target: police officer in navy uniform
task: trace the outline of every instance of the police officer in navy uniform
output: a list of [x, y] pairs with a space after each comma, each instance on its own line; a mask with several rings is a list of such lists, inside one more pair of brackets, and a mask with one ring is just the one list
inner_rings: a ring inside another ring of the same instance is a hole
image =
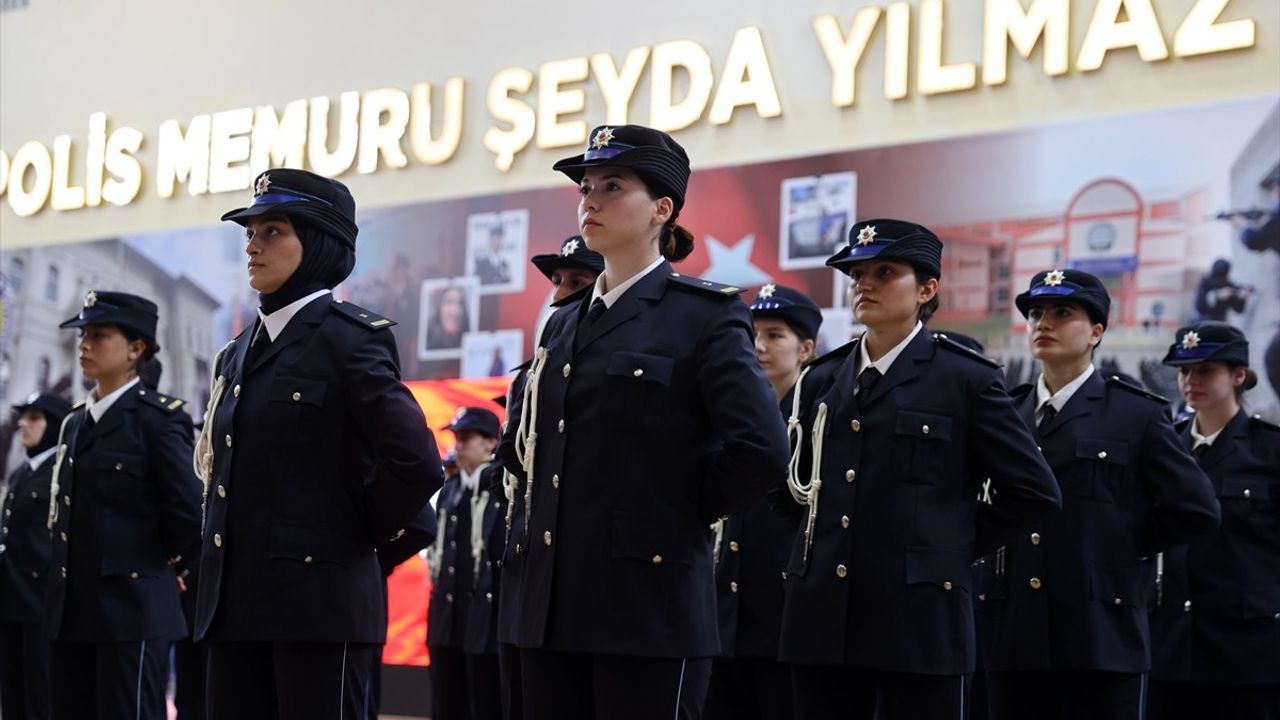
[[1219, 508], [1207, 479], [1187, 453], [1170, 424], [1166, 401], [1114, 376], [1104, 378], [1091, 361], [1107, 327], [1110, 298], [1100, 279], [1081, 270], [1039, 271], [1014, 303], [1027, 319], [1027, 336], [1032, 355], [1044, 365], [1038, 381], [1015, 389], [1013, 395], [1026, 426], [1033, 430], [1063, 491], [1063, 512], [1045, 520], [984, 559], [983, 638], [991, 715], [994, 720], [1027, 718], [1055, 711], [1061, 718], [1140, 718], [1150, 660], [1147, 607], [1153, 576], [1152, 558], [1158, 550], [1211, 530], [1218, 524]]
[[64, 328], [80, 328], [79, 357], [84, 376], [96, 382], [85, 404], [74, 410], [62, 424], [47, 519], [53, 542], [44, 614], [50, 636], [54, 718], [76, 720], [99, 718], [164, 718], [170, 643], [187, 632], [175, 566], [200, 533], [200, 485], [191, 468], [193, 429], [183, 400], [149, 390], [138, 381], [137, 368], [160, 349], [156, 342], [157, 306], [148, 299], [120, 292], [89, 291], [79, 314], [60, 325]]
[[427, 634], [433, 695], [433, 717], [442, 720], [497, 720], [502, 714], [496, 637], [498, 577], [486, 544], [492, 538], [501, 543], [506, 505], [492, 489], [495, 475], [502, 473], [500, 463], [491, 462], [501, 430], [495, 413], [481, 407], [460, 407], [447, 429], [455, 433], [458, 474], [445, 482], [436, 502], [438, 534], [429, 555], [433, 584], [428, 613]]
[[360, 718], [366, 706], [374, 654], [385, 639], [386, 619], [382, 574], [375, 548], [401, 535], [442, 482], [440, 457], [419, 405], [401, 381], [390, 319], [333, 297], [331, 290], [354, 268], [356, 231], [354, 201], [344, 184], [300, 170], [277, 169], [258, 175], [252, 204], [222, 216], [245, 227], [250, 285], [261, 294], [258, 320], [224, 348], [216, 360], [209, 408], [195, 459], [206, 484], [206, 519], [197, 599], [196, 638], [210, 641], [210, 716], [216, 720], [248, 718]]
[[[934, 233], [916, 223], [876, 218], [853, 225], [847, 245], [826, 262], [850, 276], [854, 317], [867, 328], [862, 337], [816, 360], [796, 384], [804, 446], [788, 484], [796, 501], [807, 507], [788, 562], [780, 660], [791, 663], [798, 718], [936, 718], [965, 716], [965, 676], [974, 670], [971, 564], [984, 548], [1056, 510], [1060, 501], [1056, 484], [1004, 388], [1002, 374], [994, 362], [941, 335], [931, 335], [922, 326], [936, 308], [943, 245]], [[990, 506], [977, 501], [983, 472], [989, 476], [996, 498]]]
[[1180, 389], [1195, 415], [1175, 426], [1180, 439], [1213, 484], [1223, 512], [1220, 530], [1162, 553], [1151, 621], [1152, 661], [1149, 717], [1153, 720], [1176, 720], [1215, 717], [1251, 720], [1280, 719], [1280, 427], [1244, 412], [1240, 396], [1257, 382], [1249, 363], [1249, 344], [1242, 331], [1225, 323], [1204, 321], [1179, 329], [1163, 363], [1178, 368]]
[[[715, 543], [718, 617], [722, 651], [713, 664], [705, 715], [708, 720], [743, 718], [783, 720], [794, 717], [790, 669], [777, 661], [783, 601], [783, 577], [792, 541], [798, 528], [798, 513], [778, 514], [763, 499], [717, 524]], [[754, 320], [757, 358], [774, 391], [784, 417], [790, 417], [793, 388], [804, 364], [812, 360], [823, 315], [813, 300], [796, 289], [771, 283], [762, 286], [750, 308]]]
[[636, 125], [596, 127], [585, 153], [561, 161], [554, 166], [579, 185], [578, 225], [589, 247], [604, 257], [605, 267], [597, 282], [551, 316], [534, 357], [521, 401], [511, 411], [502, 448], [505, 465], [517, 478], [526, 521], [509, 543], [504, 583], [515, 584], [519, 607], [516, 635], [521, 654], [525, 717], [529, 719], [699, 717], [713, 656], [719, 651], [709, 524], [750, 504], [784, 476], [787, 456], [785, 430], [773, 395], [753, 355], [751, 318], [737, 288], [681, 275], [670, 266], [693, 251], [693, 236], [677, 224], [690, 173], [687, 153], [665, 133]]
[[580, 290], [594, 283], [604, 268], [604, 259], [600, 254], [589, 249], [584, 238], [580, 235], [573, 235], [564, 240], [558, 253], [539, 254], [532, 257], [531, 262], [553, 285], [553, 303], [557, 303]]
[[48, 640], [42, 626], [45, 582], [51, 551], [51, 539], [47, 524], [50, 490], [58, 437], [63, 418], [71, 411], [71, 404], [61, 397], [47, 393], [34, 393], [22, 403], [13, 406], [21, 443], [27, 456], [9, 477], [0, 518], [0, 716], [31, 720], [46, 720], [49, 716]]

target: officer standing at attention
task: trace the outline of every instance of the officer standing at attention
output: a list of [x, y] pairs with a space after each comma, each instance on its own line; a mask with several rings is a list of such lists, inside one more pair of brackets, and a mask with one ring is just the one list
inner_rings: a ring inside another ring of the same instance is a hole
[[47, 517], [53, 543], [44, 615], [50, 636], [54, 719], [76, 720], [100, 718], [166, 718], [165, 698], [171, 641], [186, 636], [187, 626], [181, 607], [175, 564], [200, 535], [200, 485], [190, 465], [194, 429], [181, 400], [146, 389], [137, 376], [138, 367], [160, 350], [156, 342], [157, 306], [148, 299], [120, 292], [89, 291], [79, 314], [59, 326], [82, 330], [78, 347], [81, 371], [96, 383], [84, 405], [72, 411], [62, 425]]
[[[798, 718], [878, 718], [882, 720], [965, 717], [966, 677], [974, 668], [973, 613], [970, 597], [971, 565], [982, 549], [1056, 510], [1061, 502], [1056, 484], [1005, 390], [997, 364], [940, 334], [931, 336], [922, 326], [936, 309], [943, 243], [926, 227], [898, 220], [879, 219], [857, 222], [850, 230], [849, 243], [826, 263], [850, 276], [854, 317], [868, 328], [862, 337], [814, 361], [794, 389], [808, 446], [797, 458], [790, 482], [793, 497], [808, 508], [788, 564], [780, 659], [791, 664]], [[983, 472], [989, 477], [996, 499], [990, 506], [978, 501]]]
[[980, 606], [991, 718], [999, 720], [1046, 716], [1100, 720], [1141, 717], [1150, 662], [1147, 604], [1153, 577], [1151, 559], [1159, 549], [1209, 531], [1218, 524], [1219, 510], [1211, 486], [1179, 440], [1168, 417], [1167, 401], [1114, 376], [1105, 379], [1093, 364], [1093, 355], [1106, 330], [1110, 298], [1100, 279], [1084, 271], [1056, 269], [1037, 273], [1014, 304], [1027, 319], [1027, 338], [1032, 356], [1041, 362], [1044, 370], [1037, 382], [1014, 389], [1013, 396], [1026, 426], [1033, 430], [1063, 491], [1063, 510], [984, 559], [984, 594]]
[[519, 562], [509, 564], [506, 579], [520, 595], [517, 640], [520, 649], [526, 719], [699, 717], [709, 681], [710, 658], [719, 651], [709, 524], [748, 505], [786, 474], [786, 434], [774, 396], [754, 357], [750, 317], [735, 288], [675, 273], [670, 266], [693, 251], [693, 237], [675, 222], [683, 206], [690, 170], [686, 151], [662, 131], [629, 125], [596, 127], [585, 152], [554, 165], [579, 185], [578, 225], [589, 247], [604, 257], [605, 267], [597, 282], [551, 316], [535, 354], [521, 403], [512, 408], [501, 451], [507, 468], [518, 477], [526, 524], [510, 541]]
[[258, 175], [252, 204], [222, 216], [244, 226], [250, 286], [260, 293], [259, 319], [218, 354], [209, 406], [195, 461], [206, 483], [206, 517], [196, 609], [195, 639], [209, 639], [210, 717], [215, 720], [359, 718], [367, 705], [373, 656], [385, 639], [386, 619], [381, 569], [374, 549], [402, 535], [441, 483], [441, 461], [420, 407], [401, 381], [391, 321], [350, 303], [334, 300], [331, 289], [347, 277], [355, 263], [355, 202], [344, 185], [302, 170], [276, 169]]
[[[790, 669], [777, 661], [783, 601], [783, 577], [791, 544], [798, 528], [798, 512], [784, 518], [762, 499], [716, 524], [715, 548], [719, 626], [722, 650], [713, 663], [705, 716], [708, 720], [735, 719], [784, 720], [794, 717]], [[803, 366], [814, 358], [815, 343], [822, 320], [821, 311], [811, 299], [796, 289], [770, 283], [762, 287], [750, 307], [754, 322], [757, 360], [772, 386], [784, 417], [791, 415], [792, 391]]]
[[589, 249], [582, 235], [573, 235], [564, 240], [558, 253], [539, 254], [532, 257], [531, 262], [553, 285], [553, 304], [558, 303], [582, 289], [594, 284], [604, 268], [604, 259], [600, 254]]
[[27, 457], [9, 477], [0, 524], [0, 717], [30, 720], [47, 720], [50, 712], [48, 640], [42, 624], [45, 583], [51, 552], [51, 540], [47, 523], [52, 475], [62, 419], [71, 411], [71, 404], [58, 395], [35, 392], [23, 403], [14, 406], [20, 440]]
[[498, 587], [496, 569], [491, 564], [485, 541], [495, 535], [500, 543], [504, 532], [505, 504], [489, 488], [502, 483], [493, 476], [501, 474], [501, 465], [492, 461], [500, 433], [500, 422], [494, 413], [482, 407], [460, 407], [447, 429], [455, 433], [458, 474], [445, 482], [436, 502], [438, 535], [429, 555], [433, 592], [429, 603], [427, 630], [433, 698], [433, 720], [498, 720], [502, 715], [496, 636], [496, 623]]
[[1256, 384], [1257, 377], [1248, 365], [1249, 347], [1243, 332], [1225, 323], [1204, 321], [1179, 329], [1163, 363], [1178, 368], [1180, 389], [1194, 415], [1176, 426], [1181, 441], [1211, 481], [1222, 508], [1222, 527], [1216, 532], [1162, 553], [1151, 628], [1153, 650], [1149, 715], [1152, 720], [1188, 720], [1217, 717], [1239, 720], [1275, 720], [1280, 718], [1280, 427], [1248, 414], [1241, 407], [1241, 395]]

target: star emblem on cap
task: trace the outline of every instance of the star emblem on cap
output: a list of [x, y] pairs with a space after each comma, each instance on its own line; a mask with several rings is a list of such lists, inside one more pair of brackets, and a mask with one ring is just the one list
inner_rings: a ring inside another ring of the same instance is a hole
[[772, 298], [776, 290], [776, 284], [770, 283], [763, 286], [759, 292], [759, 298]]
[[270, 184], [269, 176], [265, 174], [258, 179], [255, 188], [255, 196], [259, 196], [268, 192]]
[[84, 308], [91, 308], [95, 306], [98, 299], [97, 295], [95, 291], [89, 291], [86, 295], [84, 301]]
[[1183, 336], [1181, 344], [1182, 348], [1186, 350], [1193, 349], [1198, 346], [1200, 342], [1200, 338], [1197, 332], [1193, 331], [1189, 331]]
[[563, 248], [561, 255], [567, 257], [573, 254], [579, 249], [579, 241], [575, 239], [567, 242]]
[[27, 397], [26, 404], [30, 405], [34, 404], [39, 400], [40, 396], [40, 392], [35, 392]]
[[857, 238], [858, 245], [863, 246], [871, 244], [876, 236], [877, 235], [875, 226], [868, 225], [863, 227], [859, 232]]
[[614, 134], [612, 128], [604, 127], [597, 131], [592, 140], [592, 149], [597, 149], [607, 147], [614, 138]]
[[1044, 279], [1044, 284], [1050, 286], [1060, 286], [1065, 279], [1065, 273], [1055, 268], [1047, 273]]
[[454, 424], [458, 422], [466, 416], [467, 412], [465, 407], [461, 407], [457, 409], [457, 410], [453, 419]]

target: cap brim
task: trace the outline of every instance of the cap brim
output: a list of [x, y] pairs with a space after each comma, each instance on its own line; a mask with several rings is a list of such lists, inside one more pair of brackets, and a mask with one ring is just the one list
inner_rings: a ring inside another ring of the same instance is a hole
[[94, 324], [91, 320], [83, 319], [77, 315], [77, 316], [60, 323], [58, 327], [64, 329], [71, 329], [83, 327]]
[[531, 262], [549, 281], [555, 269], [576, 268], [598, 273], [603, 271], [603, 268], [599, 268], [572, 257], [568, 257], [557, 254], [542, 254], [531, 257]]
[[249, 206], [230, 211], [224, 214], [221, 218], [222, 221], [232, 221], [244, 225], [248, 219], [270, 214], [278, 214], [283, 215], [287, 213], [283, 209], [289, 203], [282, 203], [278, 204], [266, 204]]

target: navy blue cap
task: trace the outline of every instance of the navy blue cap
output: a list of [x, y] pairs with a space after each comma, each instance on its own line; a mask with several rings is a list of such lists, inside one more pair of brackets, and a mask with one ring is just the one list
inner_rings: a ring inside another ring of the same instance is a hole
[[158, 317], [158, 310], [156, 304], [150, 300], [139, 296], [120, 292], [91, 290], [86, 294], [83, 305], [78, 315], [60, 323], [59, 328], [77, 328], [93, 325], [114, 325], [132, 330], [147, 339], [150, 344], [158, 349], [155, 342]]
[[452, 421], [445, 429], [452, 431], [456, 434], [465, 431], [475, 431], [492, 438], [498, 438], [501, 434], [500, 423], [496, 414], [486, 408], [478, 407], [459, 407]]
[[849, 231], [849, 243], [826, 261], [826, 265], [847, 274], [854, 263], [872, 259], [895, 260], [906, 262], [933, 278], [941, 278], [941, 265], [942, 243], [933, 232], [921, 225], [899, 220], [879, 218], [860, 221], [854, 224]]
[[220, 219], [244, 225], [252, 218], [270, 214], [281, 214], [311, 222], [354, 250], [358, 229], [355, 222], [355, 202], [348, 188], [342, 183], [308, 171], [290, 168], [279, 168], [263, 172], [255, 180], [252, 205], [225, 213]]
[[560, 160], [553, 165], [553, 169], [562, 172], [576, 183], [580, 183], [587, 167], [602, 166], [626, 167], [634, 171], [648, 183], [658, 186], [673, 202], [677, 211], [683, 207], [690, 173], [689, 159], [685, 149], [664, 132], [639, 125], [619, 125], [615, 126], [599, 126], [592, 131], [586, 150], [583, 154]]
[[589, 249], [583, 237], [579, 235], [575, 235], [563, 240], [559, 253], [540, 254], [532, 257], [531, 261], [549, 280], [555, 270], [567, 268], [574, 268], [586, 270], [599, 274], [604, 270], [604, 261], [602, 256], [598, 253]]
[[790, 287], [768, 283], [760, 289], [750, 307], [751, 314], [757, 318], [775, 318], [785, 322], [802, 333], [805, 339], [817, 338], [823, 315], [815, 302], [803, 293]]
[[24, 402], [12, 405], [14, 412], [21, 413], [29, 409], [35, 409], [43, 413], [48, 423], [55, 425], [60, 424], [65, 417], [71, 410], [71, 403], [61, 396], [48, 393], [32, 393]]
[[1202, 321], [1180, 328], [1175, 335], [1175, 341], [1170, 347], [1161, 363], [1172, 366], [1192, 365], [1203, 362], [1214, 361], [1235, 365], [1249, 366], [1249, 347], [1247, 339], [1242, 331], [1227, 323], [1215, 321]]
[[1037, 273], [1032, 279], [1028, 290], [1016, 296], [1014, 303], [1025, 319], [1032, 305], [1037, 301], [1070, 300], [1083, 306], [1093, 322], [1107, 328], [1110, 303], [1110, 296], [1101, 280], [1092, 274], [1076, 269], [1053, 269]]

